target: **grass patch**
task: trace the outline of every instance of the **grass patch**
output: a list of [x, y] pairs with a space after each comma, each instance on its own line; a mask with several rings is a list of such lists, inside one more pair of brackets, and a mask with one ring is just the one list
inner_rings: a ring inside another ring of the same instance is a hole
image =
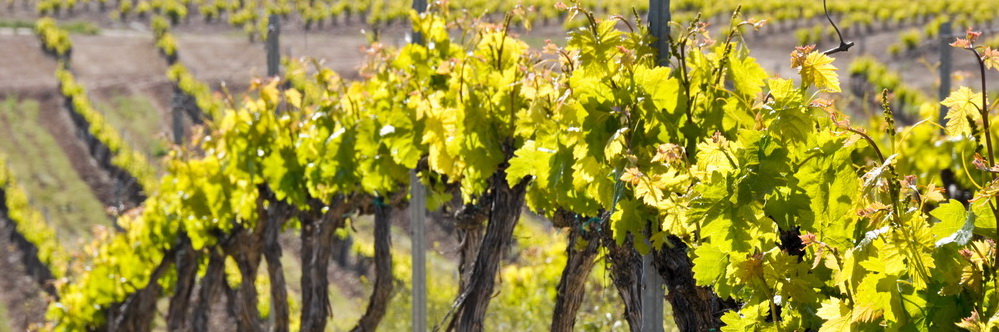
[[[378, 330], [393, 331], [402, 331], [411, 330], [412, 318], [412, 267], [411, 240], [408, 232], [394, 224], [391, 228], [392, 237], [393, 273], [396, 280], [394, 293], [385, 316], [379, 326]], [[457, 272], [457, 264], [438, 253], [433, 243], [428, 243], [428, 249], [426, 253], [427, 283], [427, 302], [428, 328], [432, 328], [449, 310], [452, 302], [457, 295], [458, 285]], [[372, 216], [363, 216], [352, 221], [358, 232], [353, 234], [355, 242], [353, 252], [360, 252], [367, 257], [374, 253], [373, 222]], [[351, 299], [357, 312], [358, 319], [366, 308], [372, 288], [373, 280], [367, 280], [363, 291], [364, 297], [360, 299]], [[337, 328], [346, 329], [353, 327], [357, 320], [348, 321], [347, 326]]]
[[8, 312], [6, 310], [6, 306], [4, 305], [0, 305], [0, 332], [10, 332], [10, 328], [9, 324], [10, 324], [8, 316]]
[[100, 29], [94, 24], [90, 22], [80, 21], [75, 22], [61, 23], [60, 22], [59, 26], [71, 34], [92, 35], [96, 35], [100, 33]]
[[[84, 21], [79, 21], [75, 22], [61, 23], [57, 25], [63, 29], [67, 30], [70, 34], [91, 35], [98, 35], [100, 32], [100, 28], [93, 23]], [[35, 25], [35, 21], [15, 20], [0, 20], [0, 28], [8, 28], [17, 29], [21, 28], [34, 29]]]
[[[524, 213], [515, 230], [516, 245], [512, 261], [503, 260], [496, 287], [497, 295], [490, 303], [484, 324], [488, 330], [519, 331], [542, 331], [550, 328], [556, 290], [566, 259], [567, 233], [549, 228], [547, 221]], [[598, 262], [587, 282], [587, 293], [577, 317], [576, 329], [580, 331], [628, 331], [628, 326], [623, 315], [623, 305], [602, 262]], [[392, 226], [393, 268], [397, 286], [385, 317], [379, 326], [379, 330], [402, 331], [411, 330], [411, 244], [408, 232], [396, 226]], [[428, 327], [432, 327], [444, 317], [457, 294], [458, 283], [456, 263], [440, 255], [433, 249], [427, 249]], [[373, 221], [370, 215], [355, 219], [355, 251], [367, 255], [373, 252]], [[337, 330], [352, 327], [355, 321], [346, 317], [359, 317], [366, 307], [368, 299], [366, 295], [361, 299], [355, 299], [352, 312], [338, 315], [348, 321], [336, 325]], [[665, 325], [672, 325], [672, 315], [667, 303], [665, 310]], [[371, 286], [365, 286], [364, 294], [370, 294]], [[666, 331], [676, 331], [673, 327], [667, 326]]]
[[[565, 264], [566, 232], [549, 228], [547, 221], [525, 214], [515, 230], [516, 246], [512, 260], [504, 260], [499, 276], [501, 280], [496, 284], [498, 295], [492, 300], [484, 323], [487, 330], [518, 331], [540, 331], [549, 329], [555, 298], [555, 289]], [[602, 262], [598, 262], [587, 283], [587, 293], [577, 317], [576, 331], [628, 331], [628, 326], [623, 316], [623, 305]], [[392, 226], [393, 273], [397, 283], [385, 316], [379, 326], [378, 331], [411, 331], [411, 241], [408, 233], [400, 227]], [[432, 328], [444, 317], [457, 294], [458, 283], [456, 262], [442, 256], [431, 243], [427, 253], [428, 311], [428, 327]], [[351, 297], [334, 283], [330, 282], [329, 295], [332, 314], [325, 331], [344, 331], [353, 327], [366, 309], [373, 281], [361, 278], [361, 298]], [[297, 330], [301, 311], [301, 261], [291, 252], [295, 249], [286, 247], [281, 259], [290, 305], [291, 330]], [[373, 253], [373, 218], [369, 215], [352, 218], [352, 228], [358, 232], [349, 231], [355, 242], [350, 253], [370, 257]], [[261, 288], [260, 282], [267, 277], [266, 268], [262, 265], [258, 271], [258, 292], [263, 303], [270, 301], [266, 288]], [[678, 331], [673, 325], [670, 306], [665, 304], [665, 331]]]
[[[165, 155], [169, 149], [167, 141], [162, 124], [162, 120], [159, 112], [153, 104], [147, 97], [140, 95], [117, 95], [108, 100], [95, 101], [95, 107], [101, 111], [107, 121], [121, 133], [121, 137], [134, 149], [143, 153], [152, 161]], [[154, 169], [160, 170], [160, 165], [156, 162], [152, 162]]]
[[67, 248], [75, 248], [78, 239], [90, 239], [90, 229], [96, 225], [109, 225], [110, 221], [102, 205], [88, 186], [75, 171], [71, 163], [49, 132], [38, 124], [39, 104], [32, 100], [19, 100], [15, 97], [9, 97], [0, 104], [0, 132], [7, 133], [5, 138], [0, 141], [0, 151], [6, 155], [11, 171], [25, 191], [35, 209], [41, 212], [47, 221], [57, 230], [59, 238]]
[[4, 20], [0, 20], [0, 28], [8, 28], [17, 29], [21, 28], [34, 29], [34, 21], [12, 20], [14, 21]]

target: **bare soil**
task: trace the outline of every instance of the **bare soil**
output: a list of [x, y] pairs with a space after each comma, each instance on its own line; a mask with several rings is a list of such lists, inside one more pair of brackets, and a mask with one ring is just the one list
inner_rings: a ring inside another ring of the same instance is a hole
[[53, 91], [56, 84], [56, 79], [54, 75], [56, 68], [55, 62], [44, 56], [41, 52], [41, 46], [33, 34], [14, 35], [12, 31], [0, 32], [0, 94], [4, 95], [21, 92]]
[[9, 232], [13, 231], [4, 226], [0, 226], [0, 275], [0, 304], [6, 308], [7, 328], [11, 331], [28, 331], [31, 327], [44, 323], [44, 314], [47, 307], [46, 294], [26, 272], [23, 263], [19, 260], [20, 255], [15, 252], [16, 246], [10, 240]]

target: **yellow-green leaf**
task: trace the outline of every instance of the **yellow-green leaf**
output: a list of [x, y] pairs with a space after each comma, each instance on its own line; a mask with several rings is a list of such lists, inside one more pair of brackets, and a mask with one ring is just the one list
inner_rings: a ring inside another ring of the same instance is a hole
[[812, 85], [822, 90], [829, 92], [839, 92], [841, 91], [837, 74], [836, 73], [837, 68], [832, 65], [833, 58], [818, 52], [812, 52], [806, 58], [799, 70], [801, 76], [803, 81], [806, 85]]
[[853, 331], [854, 329], [851, 323], [851, 311], [848, 304], [838, 298], [831, 298], [828, 300], [823, 302], [821, 307], [816, 314], [820, 317], [826, 320], [819, 331], [822, 332], [834, 332]]
[[982, 93], [974, 93], [970, 88], [962, 87], [957, 90], [952, 92], [941, 104], [949, 108], [945, 118], [947, 120], [946, 127], [947, 134], [953, 136], [963, 135], [970, 136], [972, 133], [971, 121], [977, 123], [982, 121], [981, 115], [979, 110], [982, 109], [981, 101], [982, 97]]

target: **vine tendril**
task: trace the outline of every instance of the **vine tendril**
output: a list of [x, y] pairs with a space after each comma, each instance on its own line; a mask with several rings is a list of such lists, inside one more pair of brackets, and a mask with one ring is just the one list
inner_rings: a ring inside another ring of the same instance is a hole
[[827, 19], [834, 29], [840, 41], [840, 45], [834, 48], [822, 52], [826, 55], [831, 55], [836, 53], [849, 51], [848, 50], [856, 44], [852, 41], [848, 42], [844, 41], [843, 35], [838, 27], [831, 18], [828, 9], [827, 4], [827, 0], [823, 0], [823, 8]]

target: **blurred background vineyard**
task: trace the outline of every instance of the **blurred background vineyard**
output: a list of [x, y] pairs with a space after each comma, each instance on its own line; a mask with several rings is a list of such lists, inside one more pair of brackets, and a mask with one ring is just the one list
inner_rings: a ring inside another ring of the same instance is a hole
[[[266, 75], [264, 40], [270, 14], [281, 16], [281, 53], [286, 58], [314, 57], [349, 80], [359, 78], [365, 46], [376, 41], [395, 48], [408, 42], [410, 0], [293, 0], [277, 1], [217, 0], [0, 0], [0, 152], [6, 159], [0, 179], [14, 179], [22, 190], [26, 206], [10, 207], [34, 211], [31, 218], [52, 228], [59, 244], [73, 252], [92, 239], [94, 228], [112, 228], [114, 218], [135, 205], [89, 155], [88, 146], [62, 105], [56, 61], [45, 54], [34, 28], [41, 17], [52, 17], [65, 32], [72, 47], [70, 62], [76, 81], [85, 87], [93, 108], [125, 146], [151, 162], [149, 172], [159, 174], [164, 168], [158, 161], [169, 152], [172, 139], [171, 112], [173, 82], [191, 76], [181, 88], [210, 99], [224, 88], [237, 95], [248, 88], [250, 80]], [[872, 1], [831, 0], [828, 8], [848, 39], [858, 43], [849, 53], [839, 55], [836, 64], [842, 71], [844, 109], [860, 113], [877, 113], [874, 91], [891, 88], [904, 113], [914, 115], [919, 104], [937, 98], [939, 52], [942, 23], [950, 21], [956, 34], [971, 25], [984, 30], [985, 44], [999, 48], [999, 6], [983, 6], [981, 1], [895, 0]], [[526, 214], [515, 233], [516, 248], [507, 255], [498, 297], [494, 300], [486, 325], [501, 330], [527, 331], [547, 329], [558, 278], [565, 263], [566, 234], [538, 216]], [[743, 16], [768, 21], [760, 31], [746, 31], [746, 43], [767, 71], [783, 77], [795, 77], [787, 58], [794, 45], [818, 44], [821, 50], [839, 43], [822, 13], [822, 1], [722, 0], [672, 0], [673, 20], [684, 23], [698, 17], [720, 29], [726, 29], [732, 11], [741, 4]], [[371, 287], [373, 244], [371, 222], [360, 222], [338, 234], [337, 262], [331, 270], [332, 330], [347, 330], [360, 316]], [[563, 45], [566, 30], [580, 27], [582, 19], [568, 20], [552, 0], [508, 1], [454, 0], [444, 4], [454, 15], [499, 22], [508, 11], [519, 11], [516, 32], [534, 47], [542, 47], [547, 40]], [[0, 301], [0, 331], [19, 331], [43, 321], [46, 292], [33, 285], [6, 235], [0, 241]], [[457, 239], [443, 214], [431, 215], [429, 265], [430, 317], [441, 317], [456, 294]], [[626, 330], [619, 299], [599, 262], [589, 280], [591, 289], [580, 312], [577, 328], [588, 331]], [[404, 218], [393, 225], [396, 282], [398, 291], [382, 326], [387, 331], [404, 330], [409, 325], [409, 224]], [[580, 4], [602, 16], [644, 14], [647, 1], [587, 0]], [[295, 235], [287, 231], [284, 260], [292, 293], [297, 288]], [[966, 83], [976, 65], [970, 57], [955, 57], [952, 87]], [[172, 52], [179, 55], [180, 68], [163, 58]], [[169, 38], [159, 32], [164, 23], [169, 27]]]

